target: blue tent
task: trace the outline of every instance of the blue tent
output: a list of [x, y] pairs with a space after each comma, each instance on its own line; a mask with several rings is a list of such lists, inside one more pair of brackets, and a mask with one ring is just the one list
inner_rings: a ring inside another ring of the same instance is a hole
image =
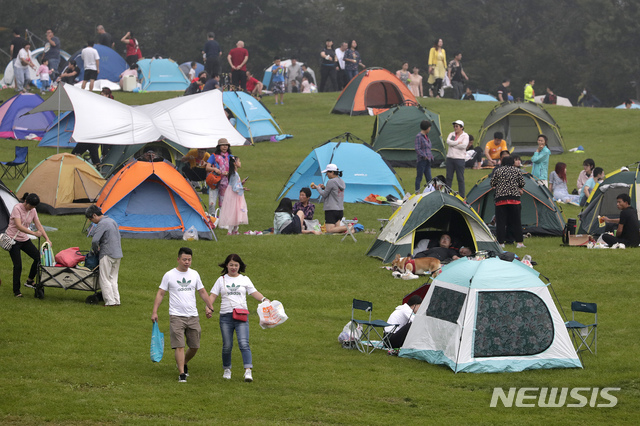
[[[183, 73], [188, 79], [189, 72], [191, 68], [191, 62], [185, 62], [179, 65], [179, 67]], [[201, 72], [205, 70], [205, 68], [203, 64], [197, 63], [196, 66], [196, 76], [198, 76]]]
[[[128, 68], [128, 66], [124, 59], [114, 50], [109, 47], [103, 45], [95, 44], [94, 47], [97, 50], [100, 57], [100, 72], [98, 75], [98, 79], [105, 79], [114, 82], [119, 82], [120, 78], [120, 74]], [[84, 63], [81, 56], [82, 49], [71, 55], [71, 59], [75, 60], [80, 71], [79, 77], [81, 81], [84, 73]]]
[[[290, 193], [290, 198], [297, 199], [301, 188], [310, 186], [312, 182], [318, 184], [327, 182], [326, 174], [320, 173], [329, 164], [336, 164], [343, 173], [342, 179], [346, 182], [344, 202], [350, 203], [361, 202], [371, 193], [383, 196], [392, 195], [398, 198], [403, 198], [404, 191], [393, 169], [369, 145], [345, 141], [350, 137], [348, 133], [335, 138], [338, 142], [330, 141], [313, 149], [311, 153], [307, 156], [289, 178], [278, 198], [279, 199]], [[312, 197], [318, 197], [318, 193], [312, 190]]]
[[267, 109], [262, 103], [245, 92], [225, 91], [223, 94], [223, 102], [225, 107], [231, 109], [237, 120], [235, 129], [252, 143], [261, 141], [270, 140], [272, 136], [280, 135], [282, 132], [278, 125]]
[[0, 107], [0, 138], [13, 139], [23, 139], [30, 134], [34, 134], [37, 136], [43, 136], [49, 126], [56, 116], [52, 111], [44, 111], [32, 114], [27, 113], [44, 102], [38, 94], [24, 93], [20, 93], [5, 101]]
[[180, 69], [179, 65], [171, 59], [142, 59], [137, 62], [141, 76], [142, 91], [184, 91], [188, 87], [190, 83], [188, 79]]
[[66, 148], [75, 147], [76, 143], [71, 141], [71, 137], [75, 126], [75, 116], [73, 111], [68, 111], [62, 113], [58, 119], [50, 126], [40, 142], [37, 146], [44, 147], [56, 147]]
[[[486, 93], [477, 92], [473, 93], [472, 93], [474, 97], [475, 101], [487, 101], [498, 102], [498, 99], [492, 95]], [[463, 99], [464, 95], [463, 96], [461, 99]]]

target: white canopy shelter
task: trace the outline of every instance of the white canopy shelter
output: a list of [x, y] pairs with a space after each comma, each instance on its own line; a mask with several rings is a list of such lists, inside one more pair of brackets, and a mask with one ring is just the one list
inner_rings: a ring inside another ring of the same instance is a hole
[[72, 135], [73, 141], [80, 142], [115, 145], [125, 145], [146, 143], [162, 139], [168, 139], [187, 148], [211, 148], [216, 146], [219, 138], [226, 138], [232, 146], [245, 145], [245, 138], [230, 124], [224, 112], [222, 93], [218, 89], [189, 96], [179, 97], [141, 106], [130, 106], [108, 98], [62, 83], [53, 95], [42, 104], [30, 111], [32, 113], [48, 110], [55, 111], [75, 111], [75, 127]]

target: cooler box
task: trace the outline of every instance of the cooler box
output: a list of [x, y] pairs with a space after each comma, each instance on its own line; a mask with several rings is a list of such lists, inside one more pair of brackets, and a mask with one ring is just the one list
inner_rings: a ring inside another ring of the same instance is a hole
[[137, 86], [136, 77], [132, 75], [128, 75], [128, 76], [123, 77], [123, 83], [122, 90], [126, 92], [132, 92], [136, 87]]

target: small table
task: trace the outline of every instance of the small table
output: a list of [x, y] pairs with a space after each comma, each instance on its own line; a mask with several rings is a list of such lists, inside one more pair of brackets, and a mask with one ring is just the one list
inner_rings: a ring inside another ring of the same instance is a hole
[[347, 225], [347, 230], [345, 234], [341, 240], [341, 242], [344, 241], [347, 236], [351, 236], [354, 242], [358, 242], [357, 241], [354, 235], [354, 226], [352, 226], [359, 222], [357, 221], [359, 220], [346, 220], [346, 218], [343, 222]]

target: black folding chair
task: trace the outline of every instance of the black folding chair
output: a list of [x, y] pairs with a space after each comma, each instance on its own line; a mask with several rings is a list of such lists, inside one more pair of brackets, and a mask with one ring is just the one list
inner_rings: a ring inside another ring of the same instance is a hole
[[[376, 349], [381, 349], [385, 350], [392, 349], [388, 339], [397, 326], [382, 320], [372, 320], [372, 303], [368, 301], [353, 299], [351, 321], [363, 327], [362, 333], [359, 335], [355, 332], [354, 338], [357, 349], [361, 352], [368, 354], [372, 353]], [[356, 319], [355, 316], [357, 310], [363, 311], [368, 314], [368, 319]], [[384, 327], [394, 326], [392, 332], [385, 335]]]
[[[597, 356], [597, 327], [598, 323], [597, 316], [597, 304], [575, 301], [571, 303], [572, 315], [572, 320], [565, 323], [568, 330], [571, 334], [573, 342], [576, 346], [576, 350], [579, 354], [582, 351], [588, 351]], [[584, 324], [575, 320], [575, 312], [580, 312], [584, 316], [587, 314], [593, 314], [594, 318], [593, 323]]]
[[4, 178], [6, 174], [10, 179], [16, 179], [19, 177], [25, 177], [28, 172], [28, 147], [16, 146], [15, 149], [15, 159], [11, 161], [7, 162], [0, 162], [0, 166], [2, 167], [3, 173], [0, 178]]

